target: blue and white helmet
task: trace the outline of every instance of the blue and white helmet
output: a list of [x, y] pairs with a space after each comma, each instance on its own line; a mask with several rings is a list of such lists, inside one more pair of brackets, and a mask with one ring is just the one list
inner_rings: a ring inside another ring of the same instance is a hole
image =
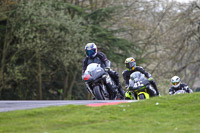
[[172, 86], [176, 88], [180, 86], [181, 81], [179, 77], [177, 76], [175, 76], [171, 78], [171, 80]]
[[87, 56], [91, 58], [95, 57], [97, 53], [97, 45], [96, 47], [95, 43], [88, 43], [85, 47], [85, 51]]

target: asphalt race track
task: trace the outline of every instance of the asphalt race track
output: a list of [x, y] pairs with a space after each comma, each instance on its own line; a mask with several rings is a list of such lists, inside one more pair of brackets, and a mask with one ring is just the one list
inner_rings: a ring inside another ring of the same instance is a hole
[[56, 106], [69, 105], [69, 104], [74, 105], [96, 105], [94, 106], [103, 105], [109, 105], [121, 103], [133, 102], [137, 102], [133, 100], [129, 101], [131, 100], [37, 100], [39, 101], [33, 100], [29, 100], [27, 101], [0, 101], [0, 112], [5, 112], [17, 110], [31, 109], [36, 108], [52, 106]]

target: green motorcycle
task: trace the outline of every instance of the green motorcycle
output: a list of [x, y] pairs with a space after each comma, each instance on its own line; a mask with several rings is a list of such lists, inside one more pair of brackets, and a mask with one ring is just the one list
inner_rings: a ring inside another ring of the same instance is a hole
[[129, 85], [129, 89], [128, 87], [126, 94], [125, 92], [125, 99], [128, 100], [136, 100], [149, 99], [150, 97], [150, 96], [147, 90], [148, 90], [149, 86], [151, 90], [151, 87], [153, 87], [150, 83], [148, 79], [146, 79], [144, 75], [142, 73], [138, 72], [135, 72], [130, 75]]

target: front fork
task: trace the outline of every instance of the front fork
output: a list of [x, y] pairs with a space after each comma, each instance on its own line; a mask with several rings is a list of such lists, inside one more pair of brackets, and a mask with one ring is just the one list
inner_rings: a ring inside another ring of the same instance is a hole
[[130, 98], [130, 100], [137, 100], [137, 99], [134, 92], [127, 91], [125, 94], [125, 95], [126, 98]]
[[85, 82], [87, 89], [89, 92], [90, 93], [93, 95], [94, 98], [95, 96], [92, 90], [87, 82]]
[[105, 84], [104, 86], [104, 81], [102, 79], [101, 83], [101, 87], [103, 91], [105, 97], [108, 98], [109, 98], [109, 94], [107, 90]]

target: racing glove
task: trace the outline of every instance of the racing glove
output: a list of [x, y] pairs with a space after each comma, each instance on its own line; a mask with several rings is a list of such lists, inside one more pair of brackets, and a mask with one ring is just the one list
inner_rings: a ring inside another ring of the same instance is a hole
[[106, 72], [110, 71], [110, 67], [106, 67], [105, 70]]
[[155, 80], [151, 77], [147, 79], [150, 81], [152, 81]]

